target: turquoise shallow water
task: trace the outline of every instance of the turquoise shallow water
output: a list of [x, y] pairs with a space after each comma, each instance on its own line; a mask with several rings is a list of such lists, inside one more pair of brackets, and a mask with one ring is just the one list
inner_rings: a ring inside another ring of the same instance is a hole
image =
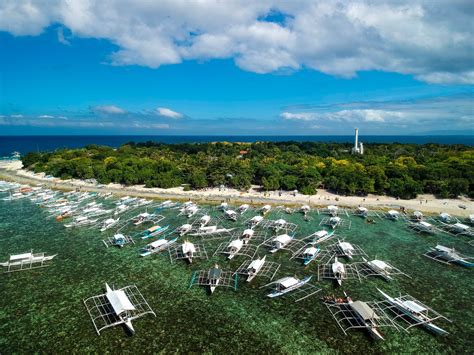
[[[234, 270], [245, 260], [240, 256], [228, 263], [221, 255], [188, 266], [183, 261], [171, 264], [167, 254], [139, 258], [137, 249], [148, 241], [137, 240], [137, 245], [121, 249], [105, 248], [101, 241], [107, 234], [85, 228], [69, 230], [48, 217], [45, 211], [27, 200], [10, 202], [0, 201], [0, 261], [7, 260], [9, 253], [19, 253], [32, 249], [58, 255], [49, 268], [0, 275], [0, 353], [25, 352], [134, 352], [281, 353], [451, 353], [472, 353], [474, 343], [472, 270], [437, 263], [421, 256], [428, 247], [439, 243], [455, 247], [471, 256], [474, 251], [465, 238], [456, 238], [443, 234], [421, 236], [408, 230], [401, 221], [377, 220], [377, 224], [369, 225], [357, 217], [351, 217], [351, 230], [340, 230], [339, 234], [351, 242], [360, 245], [370, 257], [388, 261], [411, 275], [412, 279], [401, 277], [390, 283], [372, 277], [362, 282], [348, 281], [343, 287], [353, 298], [367, 301], [379, 298], [376, 286], [392, 294], [411, 294], [450, 319], [454, 322], [437, 321], [438, 325], [451, 333], [445, 337], [435, 336], [419, 327], [406, 333], [384, 328], [385, 341], [374, 341], [363, 331], [352, 331], [345, 337], [320, 300], [321, 295], [340, 292], [327, 280], [317, 281], [317, 262], [305, 268], [283, 251], [266, 258], [283, 264], [276, 278], [288, 275], [304, 276], [314, 274], [315, 284], [324, 289], [317, 296], [295, 303], [289, 298], [272, 300], [265, 297], [266, 291], [259, 288], [267, 279], [256, 278], [250, 285], [241, 279], [237, 292], [220, 287], [211, 297], [200, 287], [188, 288], [193, 270], [209, 268], [216, 260], [223, 268]], [[118, 287], [136, 284], [157, 315], [144, 317], [134, 321], [136, 336], [128, 337], [121, 326], [105, 330], [98, 337], [81, 300], [90, 296], [102, 293], [105, 281]], [[313, 221], [305, 222], [301, 214], [283, 215], [285, 219], [298, 224], [297, 236], [305, 236], [319, 229], [318, 224], [322, 217], [312, 212]], [[177, 211], [168, 210], [162, 213], [168, 218], [161, 224], [181, 225], [185, 219], [173, 217]], [[209, 257], [217, 246], [217, 242], [207, 246]], [[270, 219], [278, 218], [274, 212]]]

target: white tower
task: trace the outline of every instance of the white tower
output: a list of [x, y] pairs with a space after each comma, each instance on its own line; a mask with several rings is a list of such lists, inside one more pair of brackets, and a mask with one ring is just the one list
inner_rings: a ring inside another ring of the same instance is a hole
[[358, 152], [359, 148], [358, 150], [359, 147], [358, 146], [358, 128], [355, 128], [355, 139], [354, 148], [354, 152]]

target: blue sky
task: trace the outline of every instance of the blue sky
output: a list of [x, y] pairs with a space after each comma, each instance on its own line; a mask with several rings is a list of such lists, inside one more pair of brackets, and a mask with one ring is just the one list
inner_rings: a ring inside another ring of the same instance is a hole
[[[167, 2], [148, 8], [149, 2], [112, 1], [106, 8], [116, 15], [99, 15], [104, 2], [91, 2], [91, 8], [84, 8], [84, 2], [72, 2], [71, 9], [51, 1], [40, 6], [41, 2], [6, 1], [0, 7], [0, 134], [202, 134], [303, 135], [351, 134], [356, 125], [365, 134], [408, 134], [445, 130], [468, 134], [474, 127], [473, 90], [474, 74], [471, 14], [463, 8], [469, 3], [458, 2], [459, 12], [445, 13], [442, 21], [421, 2], [403, 8], [371, 7], [361, 1], [331, 9], [325, 2], [312, 1], [313, 7], [268, 4], [245, 11], [231, 7], [238, 2], [200, 4], [192, 2]], [[400, 37], [411, 33], [418, 41], [402, 47]], [[340, 25], [359, 34], [357, 40], [337, 31]], [[387, 12], [396, 21], [404, 20], [406, 28], [401, 30], [387, 19]], [[323, 18], [303, 16], [313, 10], [331, 15]], [[334, 28], [334, 32], [312, 31], [315, 26]], [[198, 11], [217, 13], [204, 21]], [[153, 13], [162, 16], [167, 13], [166, 20], [155, 19]]]

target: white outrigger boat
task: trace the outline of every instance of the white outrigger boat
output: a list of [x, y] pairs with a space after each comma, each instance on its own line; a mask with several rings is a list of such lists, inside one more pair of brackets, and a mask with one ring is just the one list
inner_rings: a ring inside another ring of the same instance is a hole
[[327, 205], [326, 211], [328, 214], [334, 217], [337, 216], [339, 208], [338, 207], [338, 206], [333, 205], [329, 205], [328, 207]]
[[274, 230], [274, 232], [278, 232], [286, 227], [288, 223], [283, 219], [279, 219], [274, 221], [273, 221], [270, 228]]
[[180, 235], [178, 236], [183, 236], [190, 232], [193, 228], [194, 227], [190, 224], [184, 224], [176, 229], [176, 232]]
[[145, 213], [140, 213], [140, 214], [133, 218], [133, 225], [137, 226], [142, 224], [148, 221], [152, 221], [155, 216], [155, 214], [151, 214], [147, 212], [143, 212]]
[[439, 214], [439, 220], [444, 223], [450, 223], [453, 219], [451, 215], [447, 213], [443, 212]]
[[326, 241], [330, 239], [334, 236], [334, 231], [331, 231], [329, 232], [325, 230], [322, 230], [318, 231], [305, 238], [306, 239], [311, 239], [310, 245], [311, 244], [316, 245], [314, 244], [319, 244]]
[[412, 215], [411, 214], [411, 219], [415, 221], [422, 221], [424, 216], [423, 217], [423, 213], [419, 211], [414, 211]]
[[261, 287], [265, 287], [272, 286], [273, 291], [268, 294], [267, 293], [267, 297], [274, 298], [286, 295], [294, 291], [296, 294], [301, 293], [303, 294], [303, 297], [296, 299], [295, 302], [300, 301], [315, 294], [321, 290], [310, 284], [309, 283], [313, 276], [308, 276], [302, 279], [299, 279], [295, 277], [285, 277], [269, 283]]
[[228, 203], [224, 202], [223, 202], [219, 205], [219, 209], [222, 211], [226, 211], [228, 207]]
[[247, 282], [249, 282], [253, 280], [257, 275], [262, 268], [265, 263], [266, 259], [266, 255], [262, 258], [253, 260], [251, 262], [246, 269], [247, 278]]
[[448, 264], [452, 264], [452, 263], [467, 267], [474, 267], [474, 263], [473, 260], [474, 258], [463, 255], [458, 252], [453, 248], [446, 247], [441, 245], [436, 245], [436, 247], [431, 249], [423, 255], [436, 261]]
[[260, 224], [263, 220], [264, 218], [261, 216], [258, 215], [251, 218], [248, 223], [249, 227], [253, 228]]
[[226, 218], [232, 221], [237, 221], [238, 215], [234, 210], [227, 209], [224, 213]]
[[130, 206], [125, 204], [119, 204], [114, 212], [115, 217], [116, 216], [125, 212], [129, 210], [130, 208]]
[[397, 220], [399, 219], [399, 215], [400, 215], [398, 211], [394, 210], [389, 210], [386, 215], [386, 218], [393, 220]]
[[346, 271], [345, 266], [343, 263], [339, 262], [337, 257], [335, 257], [333, 262], [331, 266], [332, 272], [335, 279], [339, 286], [341, 286], [342, 282], [346, 275]]
[[321, 251], [320, 247], [318, 246], [311, 246], [304, 249], [301, 254], [301, 259], [303, 259], [303, 265], [307, 265], [317, 258], [317, 257]]
[[285, 248], [286, 246], [292, 242], [294, 238], [290, 236], [287, 234], [281, 234], [283, 235], [279, 235], [272, 239], [271, 243], [272, 247], [272, 249], [270, 249], [270, 253], [274, 253], [281, 249]]
[[355, 248], [354, 247], [351, 243], [342, 241], [338, 241], [337, 246], [338, 248], [341, 252], [341, 256], [344, 256], [348, 258], [348, 259], [352, 259], [355, 252]]
[[376, 259], [369, 261], [363, 257], [362, 258], [364, 263], [374, 274], [379, 276], [388, 281], [392, 281], [393, 280], [392, 273], [393, 272], [405, 275], [405, 276], [409, 277], [409, 276], [401, 272], [388, 263], [381, 260]]
[[120, 222], [120, 217], [116, 219], [110, 218], [106, 219], [103, 224], [100, 230], [102, 232], [103, 232], [111, 228]]
[[194, 244], [193, 243], [186, 240], [180, 246], [182, 254], [191, 265], [194, 256], [196, 252], [196, 248]]
[[198, 212], [199, 208], [199, 207], [195, 205], [191, 205], [191, 206], [185, 209], [184, 214], [185, 214], [187, 218], [189, 218], [193, 216]]
[[108, 240], [103, 240], [103, 242], [107, 248], [110, 246], [116, 246], [122, 248], [127, 244], [131, 243], [134, 244], [134, 243], [133, 239], [129, 236], [124, 235], [120, 233], [117, 233], [119, 234], [115, 234], [113, 237], [106, 239]]
[[[407, 328], [418, 325], [422, 325], [429, 330], [435, 333], [440, 335], [444, 335], [448, 334], [448, 332], [434, 324], [433, 325], [433, 321], [438, 318], [443, 318], [449, 321], [448, 319], [435, 312], [417, 300], [410, 296], [391, 297], [379, 289], [377, 289], [388, 302], [389, 304], [393, 306], [404, 315], [413, 320], [416, 323], [411, 325]], [[430, 316], [430, 313], [434, 314], [434, 318]]]
[[265, 205], [260, 209], [260, 213], [263, 215], [267, 214], [271, 209], [271, 206], [269, 205]]
[[231, 229], [225, 228], [217, 228], [219, 227], [215, 225], [213, 226], [206, 226], [198, 228], [196, 232], [189, 235], [194, 236], [205, 236], [223, 233], [228, 233], [235, 229], [236, 228], [229, 228]]
[[340, 217], [336, 216], [329, 218], [329, 225], [332, 229], [336, 229], [342, 223], [342, 219]]
[[235, 239], [237, 240], [232, 240], [226, 248], [226, 253], [228, 256], [228, 258], [229, 260], [234, 258], [234, 257], [242, 248], [244, 244], [243, 240], [239, 239]]
[[94, 224], [99, 220], [97, 219], [90, 219], [86, 216], [79, 216], [75, 218], [72, 223], [63, 225], [67, 228], [78, 227], [90, 225]]
[[368, 216], [368, 210], [367, 208], [362, 206], [358, 206], [355, 211], [355, 215], [363, 218], [367, 218]]
[[200, 227], [204, 227], [204, 226], [208, 225], [209, 221], [210, 223], [211, 217], [209, 215], [205, 215], [203, 216], [199, 219], [199, 223]]
[[248, 204], [244, 204], [238, 207], [237, 212], [241, 214], [241, 215], [245, 213], [249, 208], [250, 206]]
[[303, 205], [299, 210], [299, 212], [303, 213], [304, 215], [308, 214], [311, 210], [310, 206], [308, 205]]
[[248, 244], [254, 235], [255, 231], [252, 229], [249, 228], [244, 230], [240, 238], [243, 242], [244, 244]]
[[140, 255], [140, 256], [144, 257], [147, 256], [163, 251], [167, 249], [173, 244], [177, 241], [178, 237], [170, 240], [162, 239], [157, 240], [147, 245], [141, 250]]
[[100, 335], [101, 331], [107, 328], [123, 324], [132, 336], [136, 332], [131, 321], [146, 314], [156, 315], [143, 297], [141, 293], [135, 285], [128, 286], [121, 289], [114, 289], [105, 283], [106, 293], [88, 298], [84, 300], [84, 304], [90, 316], [96, 332]]
[[429, 233], [431, 234], [435, 232], [435, 227], [431, 224], [425, 221], [421, 220], [420, 220], [416, 222], [410, 222], [409, 227], [416, 231], [417, 231], [420, 233]]
[[0, 266], [6, 268], [5, 272], [21, 271], [36, 268], [48, 266], [48, 262], [52, 260], [56, 255], [47, 256], [43, 253], [33, 253], [33, 251], [29, 251], [31, 252], [21, 254], [11, 255], [10, 256], [8, 261], [0, 263]]

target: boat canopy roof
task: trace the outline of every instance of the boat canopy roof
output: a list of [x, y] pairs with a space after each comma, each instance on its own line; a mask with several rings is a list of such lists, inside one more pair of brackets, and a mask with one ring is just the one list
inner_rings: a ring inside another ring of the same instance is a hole
[[458, 229], [467, 230], [470, 228], [470, 227], [464, 224], [460, 223], [456, 223], [452, 226]]
[[150, 247], [155, 248], [159, 247], [166, 244], [167, 243], [169, 242], [165, 239], [160, 239], [158, 240], [157, 240], [149, 244]]
[[222, 271], [222, 270], [216, 267], [209, 269], [209, 279], [219, 279], [221, 275]]
[[436, 245], [435, 249], [439, 251], [445, 252], [449, 253], [453, 251], [453, 249], [451, 248], [440, 245]]
[[254, 230], [252, 229], [245, 229], [243, 233], [243, 235], [247, 235], [252, 236], [254, 234]]
[[431, 227], [433, 226], [429, 223], [424, 221], [420, 221], [422, 222], [419, 222], [419, 224], [425, 227]]
[[337, 217], [332, 217], [330, 218], [330, 222], [337, 222], [341, 221], [341, 218], [336, 216]]
[[237, 213], [233, 210], [226, 210], [225, 213], [227, 215], [236, 215]]
[[329, 210], [338, 210], [338, 207], [334, 205], [330, 205], [326, 208]]
[[263, 220], [263, 217], [258, 215], [253, 217], [252, 217], [251, 221], [253, 221], [257, 222]]
[[424, 215], [419, 211], [414, 211], [413, 214], [415, 217], [421, 217]]
[[351, 303], [350, 302], [350, 307], [364, 319], [365, 321], [374, 319], [378, 319], [379, 317], [372, 308], [368, 306], [366, 302], [360, 301], [355, 301]]
[[391, 267], [386, 263], [384, 261], [375, 259], [369, 262], [370, 263], [378, 268], [383, 270], [388, 269]]
[[339, 245], [341, 249], [345, 251], [346, 250], [354, 250], [354, 248], [351, 243], [347, 242], [339, 242]]
[[388, 213], [390, 215], [397, 215], [400, 213], [398, 211], [394, 210], [389, 210]]
[[359, 211], [363, 212], [367, 212], [368, 210], [366, 207], [360, 206], [356, 209]]
[[239, 239], [238, 239], [231, 241], [228, 246], [230, 248], [241, 248], [243, 245], [243, 241]]
[[280, 235], [274, 238], [274, 241], [281, 242], [279, 243], [284, 243], [289, 242], [292, 238], [287, 234], [284, 234]]
[[153, 226], [146, 230], [149, 232], [153, 232], [160, 228], [160, 226], [158, 225], [154, 225], [156, 226]]
[[256, 270], [260, 268], [263, 264], [265, 261], [265, 257], [261, 259], [258, 259], [254, 260], [249, 264], [248, 269], [252, 269]]
[[416, 313], [420, 313], [426, 311], [426, 308], [425, 308], [421, 305], [415, 302], [416, 301], [406, 300], [408, 301], [403, 301], [402, 304], [408, 309]]
[[194, 244], [188, 241], [185, 241], [182, 245], [182, 249], [183, 253], [192, 253], [196, 252], [196, 248], [195, 248]]
[[328, 233], [326, 230], [322, 230], [317, 232], [314, 234], [318, 237], [323, 237], [329, 234]]
[[440, 212], [440, 217], [445, 218], [450, 218], [451, 217], [448, 213], [444, 212], [442, 212], [441, 214]]
[[125, 238], [123, 234], [115, 234], [114, 237], [115, 240], [120, 240]]
[[10, 261], [14, 261], [25, 260], [31, 259], [33, 255], [32, 254], [30, 251], [29, 253], [25, 253], [21, 254], [13, 255], [10, 256]]
[[286, 277], [277, 281], [276, 283], [280, 284], [282, 287], [287, 288], [292, 286], [298, 283], [299, 281], [299, 280], [293, 277]]
[[115, 314], [119, 315], [126, 311], [131, 311], [135, 310], [135, 308], [123, 290], [113, 290], [106, 284], [107, 291], [106, 296], [112, 306], [114, 310]]
[[315, 247], [310, 247], [305, 249], [304, 254], [311, 255], [315, 255], [317, 253], [318, 249]]

